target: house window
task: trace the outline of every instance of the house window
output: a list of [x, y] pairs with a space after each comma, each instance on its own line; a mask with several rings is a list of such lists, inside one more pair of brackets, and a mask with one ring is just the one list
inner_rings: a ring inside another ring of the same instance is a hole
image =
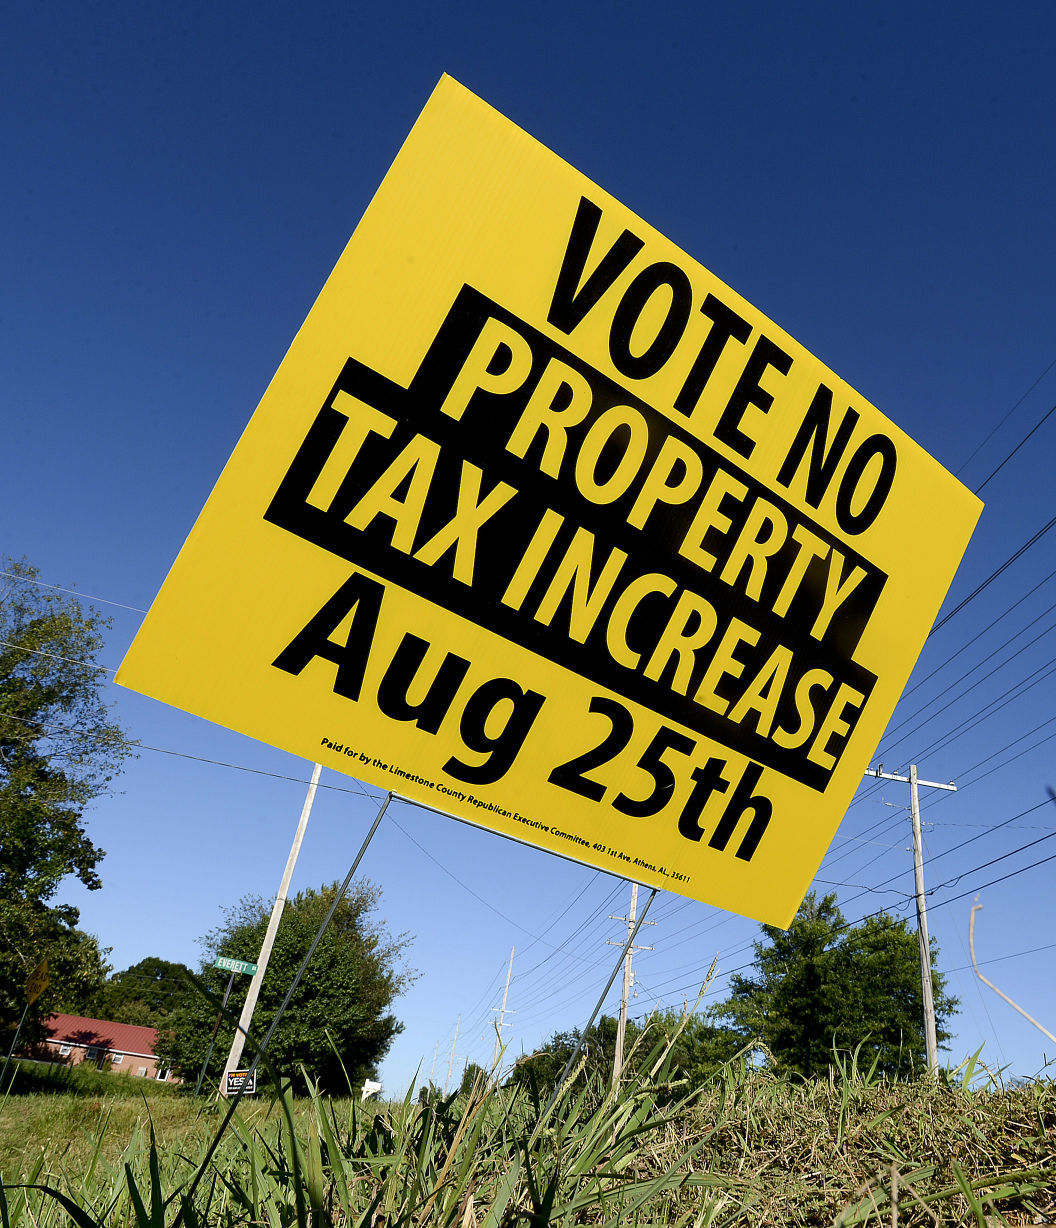
[[63, 1056], [68, 1056], [71, 1052], [71, 1045], [63, 1043], [59, 1047], [59, 1054]]
[[99, 1060], [102, 1054], [102, 1050], [100, 1048], [93, 1046], [89, 1046], [86, 1051], [85, 1060], [89, 1062]]
[[147, 1066], [139, 1066], [137, 1074], [141, 1077], [146, 1076], [147, 1072]]
[[168, 1068], [159, 1068], [156, 1073], [155, 1078], [159, 1081], [164, 1081], [167, 1079], [170, 1072]]
[[124, 1054], [118, 1053], [111, 1053], [111, 1065], [116, 1066], [122, 1064], [124, 1056]]

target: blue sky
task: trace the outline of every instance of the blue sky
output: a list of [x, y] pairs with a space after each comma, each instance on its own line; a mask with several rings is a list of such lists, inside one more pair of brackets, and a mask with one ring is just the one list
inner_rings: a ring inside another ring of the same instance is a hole
[[[116, 667], [266, 384], [438, 77], [448, 72], [635, 210], [789, 331], [986, 499], [987, 507], [943, 611], [949, 612], [1054, 517], [1055, 369], [1051, 58], [1056, 22], [1048, 6], [757, 5], [748, 10], [668, 5], [144, 5], [23, 5], [7, 17], [0, 76], [3, 111], [3, 445], [0, 449], [0, 550], [35, 562], [45, 580], [117, 603], [103, 663]], [[877, 756], [890, 771], [918, 761], [922, 777], [965, 786], [923, 798], [932, 926], [961, 1008], [952, 1049], [1028, 1075], [1044, 1064], [1047, 1041], [965, 970], [971, 895], [983, 888], [975, 940], [988, 976], [1051, 1029], [1056, 1024], [1051, 913], [1056, 824], [1052, 682], [1055, 531], [1039, 540], [930, 639]], [[415, 936], [408, 958], [422, 975], [397, 1008], [406, 1025], [382, 1070], [388, 1089], [402, 1090], [419, 1065], [444, 1079], [458, 1025], [454, 1064], [490, 1058], [507, 959], [515, 946], [508, 1036], [513, 1054], [583, 1021], [610, 970], [629, 891], [616, 880], [406, 806], [395, 807], [368, 854], [363, 871], [382, 885], [389, 928]], [[107, 851], [101, 892], [66, 891], [120, 968], [150, 954], [191, 962], [224, 903], [276, 889], [311, 769], [305, 762], [110, 685], [116, 718], [145, 748], [88, 818], [91, 836]], [[913, 881], [904, 785], [862, 788], [819, 872], [818, 890], [836, 890], [849, 918], [886, 906], [906, 915]], [[669, 894], [655, 902], [633, 1010], [690, 1001], [715, 954], [722, 977], [748, 961], [756, 924]], [[325, 772], [294, 887], [340, 877], [371, 820], [375, 791]]]

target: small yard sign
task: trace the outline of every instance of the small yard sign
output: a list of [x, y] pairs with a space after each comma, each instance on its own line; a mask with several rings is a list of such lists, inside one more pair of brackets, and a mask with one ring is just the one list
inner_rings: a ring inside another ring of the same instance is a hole
[[256, 1071], [245, 1070], [235, 1070], [227, 1072], [225, 1082], [225, 1097], [231, 1097], [237, 1095], [241, 1089], [242, 1096], [256, 1094]]

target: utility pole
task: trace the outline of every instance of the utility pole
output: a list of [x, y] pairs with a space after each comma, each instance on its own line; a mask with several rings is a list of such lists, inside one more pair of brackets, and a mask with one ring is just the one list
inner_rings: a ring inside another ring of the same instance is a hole
[[257, 970], [252, 978], [237, 1029], [233, 1038], [221, 1082], [221, 1092], [226, 1095], [227, 1073], [238, 1068], [259, 995], [260, 989], [266, 970], [286, 901], [290, 884], [312, 808], [321, 771], [321, 765], [316, 763], [288, 858], [259, 955], [257, 959]]
[[882, 772], [882, 762], [877, 769], [867, 769], [866, 776], [910, 784], [910, 793], [913, 841], [915, 888], [926, 1046], [929, 1075], [936, 1076], [938, 1071], [938, 1050], [931, 964], [930, 940], [927, 923], [921, 828], [918, 790], [920, 786], [940, 789], [946, 791], [957, 791], [954, 782], [943, 783], [919, 780], [915, 763], [910, 765], [908, 777]]
[[496, 1078], [500, 1056], [503, 1026], [514, 958], [515, 948], [511, 948], [511, 953], [501, 1008], [491, 1008], [500, 1015], [496, 1026], [496, 1043], [493, 1058], [492, 1074]]
[[445, 1080], [444, 1093], [446, 1096], [451, 1078], [456, 1049], [460, 1025], [460, 1013], [456, 1020], [456, 1027], [450, 1055], [447, 1076]]
[[[632, 958], [635, 951], [650, 950], [654, 948], [631, 944], [631, 937], [634, 932], [637, 915], [638, 884], [635, 882], [631, 884], [631, 896], [628, 914], [626, 919], [609, 915], [611, 920], [626, 920], [628, 933], [626, 954], [624, 960], [624, 971], [613, 1068], [613, 1085], [618, 1085], [622, 1071], [629, 997], [633, 981]], [[622, 943], [615, 943], [609, 939], [609, 945], [625, 945]], [[652, 921], [644, 924], [654, 924]]]

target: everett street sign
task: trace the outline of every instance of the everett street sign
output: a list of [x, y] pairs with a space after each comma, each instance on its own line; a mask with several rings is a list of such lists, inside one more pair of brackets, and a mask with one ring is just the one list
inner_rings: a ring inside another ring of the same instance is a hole
[[217, 957], [214, 961], [214, 967], [231, 972], [236, 972], [254, 976], [258, 969], [258, 965], [255, 963], [238, 960], [226, 957]]

